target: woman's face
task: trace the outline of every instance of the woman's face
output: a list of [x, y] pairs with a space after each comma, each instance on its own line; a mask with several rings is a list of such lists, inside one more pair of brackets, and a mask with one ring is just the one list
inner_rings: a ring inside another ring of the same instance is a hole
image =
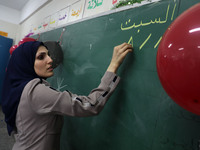
[[47, 78], [53, 76], [54, 73], [53, 72], [52, 63], [53, 61], [48, 54], [48, 50], [45, 48], [47, 47], [41, 46], [38, 49], [38, 50], [36, 54], [34, 66], [34, 69], [37, 75], [41, 77]]

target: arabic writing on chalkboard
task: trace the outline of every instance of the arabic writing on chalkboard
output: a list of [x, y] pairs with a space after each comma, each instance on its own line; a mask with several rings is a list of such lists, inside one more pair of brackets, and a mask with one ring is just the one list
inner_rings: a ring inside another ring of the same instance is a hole
[[[170, 4], [169, 4], [166, 10], [166, 14], [164, 20], [161, 19], [161, 17], [153, 19], [149, 20], [151, 21], [146, 22], [142, 20], [141, 20], [139, 24], [136, 24], [135, 21], [132, 25], [131, 22], [131, 19], [127, 20], [125, 24], [121, 23], [121, 30], [124, 31], [139, 28], [137, 27], [141, 27], [148, 26], [154, 24], [165, 24], [169, 19], [169, 14]], [[150, 33], [146, 38], [143, 43], [139, 46], [139, 49], [140, 51], [149, 40], [152, 37], [152, 33]], [[174, 14], [176, 9], [176, 4], [175, 2], [174, 6], [171, 16], [171, 20], [175, 19], [174, 18]], [[162, 38], [162, 35], [155, 44], [154, 47], [155, 48], [156, 48], [160, 42]], [[131, 36], [128, 42], [130, 44], [133, 46], [133, 36]], [[137, 33], [138, 33], [141, 31], [138, 29]], [[130, 23], [131, 25], [129, 25]]]

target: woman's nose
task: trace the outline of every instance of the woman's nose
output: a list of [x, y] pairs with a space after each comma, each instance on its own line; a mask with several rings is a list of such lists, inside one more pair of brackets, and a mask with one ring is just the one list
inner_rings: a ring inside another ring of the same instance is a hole
[[48, 63], [52, 63], [53, 61], [51, 57], [49, 55], [48, 57]]

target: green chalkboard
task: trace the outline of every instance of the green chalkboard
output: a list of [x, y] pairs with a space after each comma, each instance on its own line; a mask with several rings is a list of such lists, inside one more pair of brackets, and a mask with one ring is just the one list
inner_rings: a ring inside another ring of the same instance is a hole
[[[56, 68], [54, 77], [48, 79], [52, 86], [62, 91], [67, 90], [80, 95], [88, 95], [90, 91], [98, 85], [102, 76], [106, 70], [112, 55], [113, 47], [124, 42], [128, 42], [134, 45], [134, 53], [129, 54], [122, 65], [118, 73], [121, 78], [121, 82], [101, 113], [97, 116], [82, 118], [66, 116], [61, 139], [61, 150], [156, 150], [199, 150], [200, 130], [200, 117], [183, 109], [174, 102], [166, 93], [161, 85], [157, 74], [156, 61], [157, 48], [164, 32], [176, 17], [189, 7], [200, 1], [198, 0], [162, 0], [162, 1], [149, 4], [138, 7], [112, 13], [65, 26], [66, 30], [63, 35], [61, 45], [63, 50], [64, 58], [63, 63]], [[58, 41], [63, 29], [59, 28], [48, 32], [42, 33], [40, 37], [41, 41]]]

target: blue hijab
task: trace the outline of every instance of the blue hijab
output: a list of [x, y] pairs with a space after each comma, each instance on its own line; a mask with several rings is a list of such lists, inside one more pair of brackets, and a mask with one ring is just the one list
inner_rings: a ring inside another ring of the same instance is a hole
[[34, 68], [35, 56], [39, 47], [39, 46], [43, 45], [43, 43], [38, 41], [33, 41], [35, 42], [27, 42], [21, 45], [13, 51], [12, 55], [9, 61], [9, 63], [7, 67], [7, 70], [4, 81], [2, 95], [2, 108], [3, 112], [5, 115], [5, 121], [7, 125], [8, 134], [11, 135], [11, 133], [15, 128], [16, 130], [16, 122], [15, 124], [16, 115], [21, 96], [22, 93], [24, 88], [28, 82], [35, 78], [40, 78], [35, 72]]

